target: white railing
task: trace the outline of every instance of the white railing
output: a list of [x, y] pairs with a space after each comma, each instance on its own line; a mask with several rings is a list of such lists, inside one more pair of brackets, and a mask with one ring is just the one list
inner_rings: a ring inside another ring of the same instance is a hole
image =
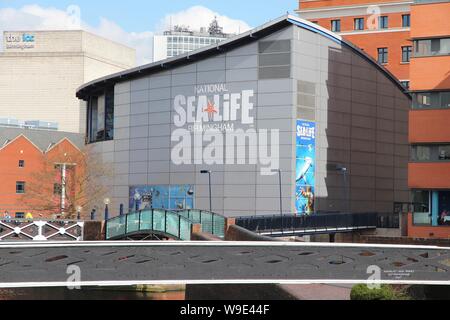
[[51, 221], [41, 220], [37, 221], [25, 220], [5, 220], [0, 222], [0, 241], [83, 241], [83, 236], [84, 222], [74, 221]]

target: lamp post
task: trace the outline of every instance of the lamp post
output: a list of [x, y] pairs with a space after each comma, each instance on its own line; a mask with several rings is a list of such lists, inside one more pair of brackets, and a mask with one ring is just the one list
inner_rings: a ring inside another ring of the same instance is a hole
[[104, 200], [105, 208], [105, 221], [109, 220], [109, 208], [110, 200], [109, 198], [105, 198]]
[[91, 212], [91, 221], [94, 221], [96, 218], [96, 209], [93, 209]]
[[209, 192], [210, 208], [210, 212], [212, 212], [212, 194], [211, 177], [211, 171], [207, 170], [203, 170], [199, 173], [204, 174], [208, 174], [209, 176]]
[[283, 211], [282, 194], [282, 173], [281, 169], [278, 169], [279, 183], [279, 192], [280, 208], [281, 226], [281, 232], [284, 233], [283, 215]]
[[337, 171], [342, 173], [343, 175], [344, 185], [345, 197], [346, 205], [348, 213], [350, 213], [351, 209], [350, 204], [350, 199], [347, 180], [348, 180], [347, 177], [348, 169], [345, 167], [341, 166], [337, 166]]

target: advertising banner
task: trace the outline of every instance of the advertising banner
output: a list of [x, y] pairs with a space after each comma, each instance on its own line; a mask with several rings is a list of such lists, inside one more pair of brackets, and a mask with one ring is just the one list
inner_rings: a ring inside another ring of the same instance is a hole
[[188, 185], [175, 185], [171, 186], [136, 186], [130, 187], [130, 192], [129, 207], [130, 211], [137, 211], [149, 209], [183, 210], [194, 208], [194, 196], [195, 198], [194, 186]]
[[314, 122], [305, 121], [301, 120], [297, 120], [296, 141], [296, 213], [299, 215], [310, 215], [314, 213], [315, 195], [315, 176], [316, 154], [315, 148], [316, 144], [316, 126]]

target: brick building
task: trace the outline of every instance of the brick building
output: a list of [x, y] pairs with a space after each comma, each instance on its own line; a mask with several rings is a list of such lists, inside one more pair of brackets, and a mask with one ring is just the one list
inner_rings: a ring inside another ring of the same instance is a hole
[[387, 0], [372, 1], [368, 0], [300, 0], [298, 12], [300, 16], [335, 31], [361, 48], [375, 58], [403, 82], [412, 93], [413, 101], [409, 118], [409, 141], [411, 145], [410, 160], [408, 174], [411, 193], [413, 213], [409, 219], [408, 235], [412, 237], [437, 238], [450, 238], [450, 129], [449, 124], [450, 118], [450, 1], [436, 0], [397, 1]]
[[413, 190], [414, 214], [409, 231], [409, 235], [414, 237], [437, 238], [450, 238], [450, 91], [450, 1], [417, 1], [411, 8], [412, 21], [411, 30], [411, 37], [414, 47], [413, 57], [411, 61], [411, 90], [413, 94], [413, 103], [410, 113], [410, 130], [409, 139], [411, 146], [411, 161], [409, 165], [409, 187]]
[[[0, 184], [0, 212], [3, 218], [8, 215], [13, 218], [24, 218], [29, 212], [35, 217], [51, 218], [59, 215], [64, 211], [70, 211], [75, 204], [70, 203], [71, 195], [75, 192], [76, 176], [83, 173], [81, 157], [84, 140], [82, 135], [50, 131], [21, 129], [17, 128], [0, 128], [0, 176], [2, 180]], [[64, 163], [66, 169], [63, 174]], [[65, 199], [61, 200], [64, 193]], [[65, 176], [64, 181], [61, 176]]]
[[366, 52], [384, 66], [399, 79], [405, 87], [409, 88], [410, 78], [410, 70], [409, 66], [412, 49], [412, 43], [410, 39], [411, 7], [413, 1], [383, 0], [300, 0], [297, 13], [303, 18], [318, 24], [323, 27], [336, 32]]

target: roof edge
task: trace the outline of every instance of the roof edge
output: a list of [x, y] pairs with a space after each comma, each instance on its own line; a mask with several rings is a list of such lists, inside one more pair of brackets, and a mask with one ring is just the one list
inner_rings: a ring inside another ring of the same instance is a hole
[[100, 78], [87, 83], [79, 87], [76, 94], [78, 98], [86, 101], [88, 97], [86, 91], [94, 91], [98, 88], [114, 85], [120, 82], [142, 77], [146, 75], [164, 71], [173, 66], [174, 67], [191, 63], [197, 57], [207, 56], [215, 54], [228, 48], [232, 48], [239, 45], [242, 41], [255, 41], [259, 34], [269, 33], [273, 29], [280, 29], [291, 24], [313, 32], [318, 33], [335, 42], [345, 45], [355, 52], [374, 66], [383, 73], [411, 100], [411, 96], [396, 77], [384, 67], [377, 62], [365, 52], [352, 43], [333, 32], [318, 25], [293, 15], [287, 14], [246, 32], [228, 39], [215, 45], [205, 47], [171, 58], [136, 67]]

